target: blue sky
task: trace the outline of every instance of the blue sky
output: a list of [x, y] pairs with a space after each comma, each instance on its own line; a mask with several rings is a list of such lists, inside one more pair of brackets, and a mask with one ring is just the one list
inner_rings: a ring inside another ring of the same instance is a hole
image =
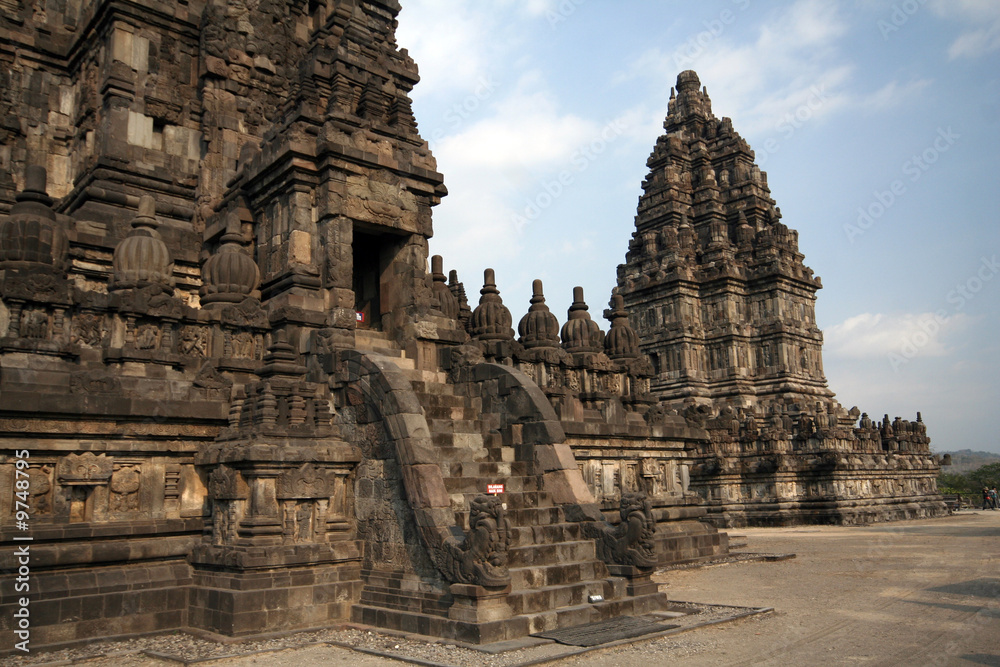
[[728, 116], [754, 149], [787, 225], [800, 231], [800, 249], [823, 283], [816, 316], [825, 334], [824, 359], [827, 378], [844, 407], [912, 419], [920, 409], [937, 452], [966, 448], [1000, 452], [993, 419], [1000, 400], [1000, 264], [1000, 0], [836, 0], [671, 2], [663, 0], [403, 0], [397, 39], [419, 64], [422, 80], [412, 95], [421, 135], [430, 143], [451, 194], [435, 210], [431, 250], [458, 272], [475, 306], [485, 267], [495, 268], [502, 297], [517, 321], [527, 309], [532, 279], [542, 278], [549, 307], [564, 322], [574, 284], [583, 286], [593, 317], [600, 319], [626, 251], [648, 155], [661, 132], [670, 90], [680, 70], [695, 69], [710, 93], [716, 117]]

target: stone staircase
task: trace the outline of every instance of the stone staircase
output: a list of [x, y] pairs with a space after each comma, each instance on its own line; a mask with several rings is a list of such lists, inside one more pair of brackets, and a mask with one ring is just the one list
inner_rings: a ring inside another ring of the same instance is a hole
[[582, 536], [580, 524], [567, 522], [562, 509], [554, 505], [541, 486], [542, 476], [533, 474], [531, 462], [514, 460], [514, 447], [504, 447], [495, 416], [482, 413], [482, 397], [460, 393], [469, 386], [448, 384], [446, 373], [422, 370], [382, 333], [357, 331], [358, 348], [391, 358], [409, 379], [423, 409], [458, 526], [468, 531], [470, 500], [487, 492], [487, 484], [505, 484], [503, 498], [512, 530], [508, 559], [512, 586], [504, 599], [510, 611], [501, 618], [472, 624], [448, 618], [448, 600], [414, 593], [406, 600], [400, 600], [400, 584], [370, 576], [360, 603], [354, 607], [353, 620], [373, 625], [479, 643], [509, 640], [538, 632], [594, 622], [621, 615], [638, 615], [662, 609], [666, 604], [665, 593], [629, 595], [627, 579], [610, 576], [607, 566], [597, 558], [595, 542]]

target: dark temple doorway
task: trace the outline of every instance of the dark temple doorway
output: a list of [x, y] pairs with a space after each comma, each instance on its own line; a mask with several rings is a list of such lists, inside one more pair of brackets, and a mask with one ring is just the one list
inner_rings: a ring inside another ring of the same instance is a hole
[[357, 313], [357, 328], [381, 330], [381, 278], [384, 267], [383, 250], [384, 240], [377, 236], [360, 232], [355, 228], [353, 238], [353, 290], [355, 294], [355, 309]]

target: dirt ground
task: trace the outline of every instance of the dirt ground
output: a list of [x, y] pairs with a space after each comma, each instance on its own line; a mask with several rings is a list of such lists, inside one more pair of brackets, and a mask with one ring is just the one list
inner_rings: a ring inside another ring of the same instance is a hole
[[[965, 512], [947, 518], [855, 527], [809, 527], [730, 530], [748, 538], [747, 551], [796, 554], [796, 558], [777, 562], [745, 562], [658, 574], [671, 600], [753, 607], [774, 607], [773, 613], [550, 662], [561, 667], [596, 665], [615, 667], [651, 667], [665, 664], [702, 665], [1000, 665], [1000, 511]], [[402, 663], [324, 644], [242, 657], [198, 662], [199, 667], [314, 667], [343, 664], [358, 667], [381, 667]], [[179, 663], [152, 659], [146, 655], [122, 655], [85, 662], [94, 667], [138, 667]], [[439, 644], [420, 657], [435, 664], [455, 664]], [[511, 664], [499, 656], [476, 655], [473, 665]]]
[[[748, 535], [748, 550], [764, 552], [795, 552], [796, 559], [771, 563], [749, 563], [669, 573], [666, 589], [671, 599], [772, 607], [776, 611], [763, 617], [691, 632], [671, 639], [683, 665], [1000, 665], [1000, 511], [962, 512], [947, 518], [856, 527], [811, 527], [733, 530], [729, 532]], [[649, 652], [652, 647], [631, 646], [564, 661], [559, 665], [651, 666], [671, 661], [671, 650], [664, 648], [661, 663]]]

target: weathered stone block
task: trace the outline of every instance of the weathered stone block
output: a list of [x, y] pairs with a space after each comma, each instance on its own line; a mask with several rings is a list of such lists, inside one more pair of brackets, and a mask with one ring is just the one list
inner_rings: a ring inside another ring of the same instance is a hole
[[444, 484], [440, 468], [435, 464], [424, 464], [420, 465], [405, 465], [401, 467], [408, 499], [414, 508], [441, 508], [450, 506], [451, 501]]
[[586, 504], [595, 502], [593, 496], [583, 479], [578, 469], [568, 470], [558, 470], [550, 472], [544, 474], [544, 488], [556, 505]]
[[569, 445], [565, 443], [560, 442], [553, 444], [542, 444], [534, 446], [534, 451], [537, 463], [542, 472], [551, 472], [557, 470], [573, 470], [577, 469], [577, 462]]

